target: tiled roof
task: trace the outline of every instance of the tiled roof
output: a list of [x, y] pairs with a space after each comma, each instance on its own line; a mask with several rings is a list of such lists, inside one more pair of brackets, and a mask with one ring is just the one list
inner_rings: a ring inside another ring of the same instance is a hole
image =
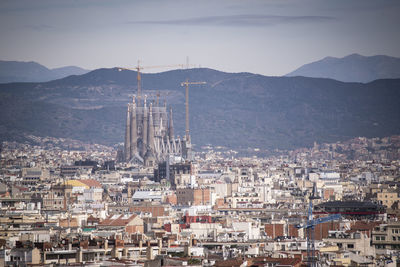
[[229, 259], [231, 260], [216, 261], [215, 266], [222, 266], [220, 267], [224, 266], [228, 267], [229, 265], [229, 267], [238, 266], [238, 267], [242, 265], [243, 264], [243, 260], [237, 259]]
[[65, 182], [66, 185], [70, 185], [74, 187], [84, 187], [88, 189], [89, 189], [89, 186], [79, 180], [69, 180]]
[[265, 263], [276, 263], [276, 266], [294, 266], [300, 263], [302, 259], [298, 258], [280, 258], [262, 257], [257, 257], [252, 259], [251, 258], [252, 264], [253, 265], [259, 265], [264, 266]]
[[126, 225], [136, 217], [138, 215], [132, 214], [123, 214], [121, 215], [114, 215], [110, 216], [104, 220], [98, 225], [102, 226], [124, 226]]
[[102, 188], [102, 184], [99, 182], [95, 180], [91, 179], [81, 179], [83, 180], [78, 180], [91, 188]]
[[369, 230], [373, 230], [375, 227], [376, 226], [380, 224], [380, 222], [370, 222], [358, 221], [353, 225], [351, 226], [351, 230], [358, 230], [362, 231]]

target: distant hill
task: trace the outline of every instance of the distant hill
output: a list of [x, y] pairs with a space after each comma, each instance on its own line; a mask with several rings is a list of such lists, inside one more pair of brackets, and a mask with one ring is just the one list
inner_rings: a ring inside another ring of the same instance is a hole
[[342, 58], [328, 57], [321, 60], [304, 65], [285, 76], [299, 76], [321, 78], [329, 78], [345, 82], [360, 82], [367, 83], [379, 79], [400, 78], [400, 58], [379, 55], [366, 57], [358, 54], [353, 54]]
[[[312, 145], [314, 141], [320, 142], [334, 142], [359, 136], [372, 137], [382, 137], [400, 133], [400, 79], [377, 80], [369, 83], [346, 83], [330, 79], [299, 77], [270, 77], [248, 73], [226, 73], [208, 69], [189, 69], [142, 75], [143, 94], [154, 95], [157, 91], [161, 91], [161, 102], [166, 97], [174, 112], [175, 133], [182, 136], [184, 132], [184, 88], [179, 84], [187, 78], [191, 81], [207, 81], [206, 85], [190, 87], [190, 126], [193, 143], [197, 145], [213, 144], [235, 148], [257, 147], [271, 149], [290, 149]], [[123, 142], [127, 104], [137, 89], [136, 73], [132, 71], [119, 71], [115, 69], [97, 69], [86, 74], [43, 83], [20, 83], [0, 84], [0, 140], [22, 140], [25, 133], [41, 136], [64, 137], [106, 144], [113, 144]]]
[[81, 75], [86, 73], [90, 71], [77, 67], [73, 66], [61, 67], [62, 68], [49, 69], [39, 63], [33, 62], [4, 61], [0, 61], [0, 83], [19, 82], [43, 82], [63, 78], [72, 75]]
[[63, 67], [51, 69], [52, 73], [56, 76], [56, 79], [58, 79], [66, 77], [72, 75], [81, 75], [85, 74], [89, 72], [89, 70], [83, 69], [79, 67], [75, 66], [67, 66]]

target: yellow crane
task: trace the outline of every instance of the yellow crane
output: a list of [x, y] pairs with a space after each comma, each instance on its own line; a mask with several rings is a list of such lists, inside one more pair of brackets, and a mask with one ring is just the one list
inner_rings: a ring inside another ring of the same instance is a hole
[[118, 67], [119, 72], [120, 71], [125, 70], [132, 70], [137, 71], [137, 95], [138, 103], [140, 103], [141, 93], [141, 70], [145, 69], [158, 68], [164, 68], [179, 67], [183, 68], [185, 67], [189, 67], [189, 65], [181, 64], [166, 65], [150, 66], [140, 66], [140, 60], [138, 60], [137, 66], [132, 68]]
[[188, 142], [190, 137], [189, 134], [189, 85], [198, 85], [205, 84], [207, 83], [203, 81], [197, 82], [189, 82], [187, 78], [186, 81], [182, 82], [181, 81], [181, 86], [185, 86], [186, 88], [186, 93], [185, 91], [186, 99], [185, 104], [186, 114], [185, 118], [186, 132], [185, 130], [186, 135], [186, 139]]

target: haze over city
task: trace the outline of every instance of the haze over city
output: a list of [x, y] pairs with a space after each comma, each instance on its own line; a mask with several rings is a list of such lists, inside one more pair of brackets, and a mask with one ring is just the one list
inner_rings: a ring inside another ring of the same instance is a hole
[[369, 0], [337, 1], [296, 1], [288, 0], [280, 1], [150, 1], [90, 1], [7, 1], [0, 2], [0, 34], [2, 41], [0, 56], [1, 60], [36, 61], [50, 68], [73, 65], [88, 69], [121, 66], [134, 66], [139, 59], [146, 65], [183, 64], [189, 56], [190, 63], [227, 72], [249, 72], [267, 75], [284, 75], [305, 64], [329, 56], [342, 57], [356, 52], [365, 56], [382, 55], [400, 57], [399, 45], [400, 39], [398, 32], [400, 5], [399, 1], [373, 1]]

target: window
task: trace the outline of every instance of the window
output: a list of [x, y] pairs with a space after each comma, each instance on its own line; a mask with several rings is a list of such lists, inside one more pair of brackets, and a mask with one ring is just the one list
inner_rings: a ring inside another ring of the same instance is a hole
[[354, 248], [354, 244], [348, 244], [347, 247], [349, 249], [353, 249]]

